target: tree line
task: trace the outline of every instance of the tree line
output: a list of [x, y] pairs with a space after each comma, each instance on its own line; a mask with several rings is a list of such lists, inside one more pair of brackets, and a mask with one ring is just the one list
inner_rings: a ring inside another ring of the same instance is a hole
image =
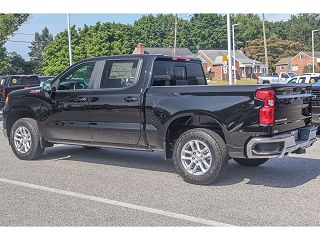
[[[91, 26], [85, 25], [81, 28], [71, 27], [72, 36], [73, 62], [85, 58], [105, 55], [130, 54], [138, 42], [142, 42], [147, 47], [172, 47], [174, 40], [174, 26], [175, 14], [161, 14], [157, 15], [145, 15], [131, 24], [124, 24], [112, 22], [98, 22]], [[35, 33], [35, 38], [30, 47], [30, 61], [26, 61], [15, 53], [8, 53], [3, 46], [7, 38], [13, 34], [23, 22], [28, 20], [29, 15], [26, 14], [0, 14], [0, 54], [0, 74], [4, 74], [10, 71], [22, 71], [39, 74], [56, 75], [67, 67], [69, 63], [68, 48], [68, 38], [67, 31], [60, 32], [53, 38], [46, 27], [41, 33]], [[300, 51], [311, 51], [311, 30], [320, 29], [320, 14], [299, 14], [291, 16], [287, 21], [266, 21], [266, 30], [270, 68], [275, 69], [274, 65], [280, 58], [294, 55]], [[194, 14], [188, 19], [178, 18], [178, 26], [177, 43], [178, 47], [186, 47], [195, 53], [200, 49], [227, 49], [226, 15], [220, 14]], [[235, 30], [237, 49], [243, 48], [248, 57], [264, 62], [264, 56], [262, 22], [260, 16], [256, 14], [236, 14], [232, 16], [232, 23], [239, 23]], [[315, 34], [315, 49], [320, 51], [320, 34]], [[11, 20], [4, 23], [7, 27], [2, 30], [3, 18], [8, 18], [9, 15]]]

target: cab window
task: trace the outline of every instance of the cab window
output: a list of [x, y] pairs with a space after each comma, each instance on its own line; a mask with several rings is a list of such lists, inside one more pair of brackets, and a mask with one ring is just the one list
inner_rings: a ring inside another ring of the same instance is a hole
[[92, 84], [95, 74], [96, 71], [98, 71], [97, 67], [96, 62], [93, 61], [91, 62], [84, 63], [78, 66], [77, 66], [65, 75], [59, 79], [58, 90], [73, 90], [88, 89], [92, 88]]
[[185, 62], [177, 62], [166, 60], [158, 60], [154, 62], [153, 75], [153, 79], [152, 86], [167, 86], [188, 85], [205, 85], [206, 83], [201, 64]]
[[138, 80], [138, 70], [139, 60], [114, 60], [112, 61], [108, 61], [107, 60], [106, 65], [101, 82], [100, 87], [100, 88], [104, 88], [117, 89], [130, 87], [136, 84]]

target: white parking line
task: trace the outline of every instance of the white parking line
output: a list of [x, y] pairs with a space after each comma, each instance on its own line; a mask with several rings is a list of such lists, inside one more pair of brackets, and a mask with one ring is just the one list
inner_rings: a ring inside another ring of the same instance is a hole
[[29, 188], [59, 194], [94, 201], [116, 206], [122, 207], [135, 210], [151, 213], [168, 217], [178, 219], [210, 226], [234, 226], [231, 225], [206, 219], [195, 217], [177, 213], [147, 207], [128, 203], [113, 200], [94, 196], [63, 190], [43, 186], [12, 180], [8, 179], [0, 178], [0, 182], [15, 185]]

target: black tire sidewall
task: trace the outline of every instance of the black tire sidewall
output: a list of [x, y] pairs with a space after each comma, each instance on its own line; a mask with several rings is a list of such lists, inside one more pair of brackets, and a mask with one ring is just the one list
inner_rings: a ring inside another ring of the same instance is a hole
[[[10, 145], [15, 155], [20, 159], [25, 160], [29, 160], [33, 159], [43, 152], [43, 150], [40, 145], [40, 141], [39, 132], [37, 126], [34, 126], [34, 123], [31, 123], [29, 119], [23, 118], [25, 119], [20, 119], [14, 123], [11, 129], [10, 134]], [[17, 151], [15, 147], [14, 140], [14, 134], [17, 129], [22, 126], [26, 127], [29, 131], [31, 136], [31, 145], [30, 150], [26, 153], [22, 153]], [[33, 119], [30, 120], [34, 121]]]
[[[174, 164], [178, 172], [186, 182], [202, 185], [207, 185], [213, 183], [218, 177], [223, 167], [226, 160], [223, 151], [214, 137], [210, 136], [207, 132], [199, 130], [191, 130], [183, 134], [176, 142], [173, 157]], [[204, 142], [208, 147], [211, 153], [212, 157], [212, 163], [208, 171], [202, 175], [194, 175], [188, 172], [184, 167], [181, 160], [181, 152], [184, 145], [191, 140], [198, 140]]]

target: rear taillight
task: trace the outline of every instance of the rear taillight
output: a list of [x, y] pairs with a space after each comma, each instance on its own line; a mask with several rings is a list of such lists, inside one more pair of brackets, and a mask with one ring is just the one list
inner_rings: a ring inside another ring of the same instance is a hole
[[259, 112], [260, 120], [260, 124], [266, 124], [271, 125], [269, 124], [274, 124], [275, 104], [275, 94], [273, 90], [257, 90], [256, 93], [256, 98], [261, 100], [265, 103], [264, 104], [262, 108], [260, 108], [260, 114]]
[[3, 88], [1, 93], [2, 95], [2, 99], [5, 100], [7, 95], [6, 90], [7, 89]]

